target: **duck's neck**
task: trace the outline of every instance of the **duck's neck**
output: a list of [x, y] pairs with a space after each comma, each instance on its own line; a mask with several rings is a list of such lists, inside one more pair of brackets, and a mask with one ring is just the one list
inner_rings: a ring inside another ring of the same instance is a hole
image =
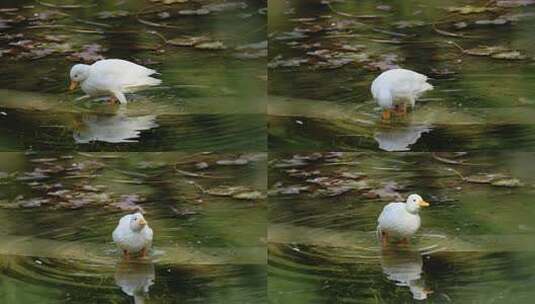
[[417, 207], [412, 206], [408, 204], [406, 204], [405, 208], [407, 212], [415, 215], [418, 215], [419, 211], [419, 208]]

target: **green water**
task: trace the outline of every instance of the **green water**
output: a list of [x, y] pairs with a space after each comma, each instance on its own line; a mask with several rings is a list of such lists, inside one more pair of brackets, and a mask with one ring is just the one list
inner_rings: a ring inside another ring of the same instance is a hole
[[[296, 1], [290, 4], [275, 0], [270, 14], [269, 123], [269, 144], [271, 149], [282, 151], [289, 149], [300, 150], [349, 150], [362, 149], [378, 151], [441, 151], [486, 150], [533, 150], [533, 109], [535, 94], [532, 84], [535, 76], [531, 38], [534, 32], [533, 7], [499, 8], [491, 12], [465, 15], [448, 12], [448, 7], [483, 6], [480, 2], [452, 1], [389, 1], [390, 11], [377, 10], [378, 1], [345, 1], [327, 6], [315, 2]], [[372, 80], [384, 69], [396, 66], [411, 69], [429, 76], [435, 89], [421, 98], [412, 114], [384, 125], [380, 118], [380, 112], [372, 98], [369, 89]], [[453, 43], [466, 50], [479, 46], [500, 46], [519, 51], [524, 60], [510, 60], [464, 54]], [[477, 24], [482, 21], [508, 18], [524, 15], [501, 26]], [[349, 61], [338, 68], [331, 58], [326, 56], [338, 56]], [[282, 66], [277, 63], [289, 61], [301, 61], [298, 66]], [[467, 28], [455, 29], [455, 23], [466, 22]], [[450, 34], [439, 34], [434, 28]], [[365, 17], [353, 18], [342, 14]], [[355, 49], [344, 52], [344, 47]]]
[[[200, 192], [200, 188], [210, 191], [218, 186], [243, 186], [249, 191], [265, 192], [265, 154], [194, 154], [171, 152], [143, 153], [86, 154], [42, 153], [29, 155], [3, 152], [0, 164], [0, 217], [2, 221], [0, 251], [2, 270], [0, 275], [1, 299], [2, 303], [29, 303], [37, 301], [41, 303], [129, 303], [131, 297], [145, 298], [152, 303], [167, 303], [204, 301], [217, 303], [240, 302], [252, 302], [265, 297], [265, 269], [266, 251], [264, 242], [266, 227], [266, 208], [264, 199], [243, 200]], [[111, 240], [111, 233], [122, 215], [133, 212], [138, 207], [142, 208], [150, 225], [155, 232], [153, 251], [147, 260], [124, 261]], [[218, 165], [217, 161], [235, 159], [239, 157], [249, 159], [247, 164], [238, 166]], [[198, 162], [207, 163], [208, 169], [195, 169]], [[199, 177], [186, 176], [183, 172], [203, 175]], [[42, 204], [27, 204], [38, 199]], [[134, 205], [120, 204], [129, 200]], [[31, 172], [43, 172], [38, 177]]]
[[[34, 1], [2, 1], [2, 7], [19, 8], [17, 12], [5, 12], [2, 16], [11, 20], [18, 16], [24, 16], [25, 20], [11, 23], [2, 33], [2, 50], [13, 51], [0, 57], [2, 72], [0, 79], [0, 108], [3, 113], [0, 123], [0, 151], [19, 151], [31, 148], [42, 150], [131, 151], [210, 150], [264, 150], [266, 145], [265, 126], [266, 84], [265, 57], [245, 59], [239, 57], [244, 51], [240, 47], [265, 41], [266, 15], [261, 9], [266, 4], [251, 2], [244, 8], [229, 9], [204, 16], [179, 16], [180, 11], [200, 6], [194, 3], [170, 6], [144, 1], [128, 1], [116, 4], [103, 2], [90, 8], [64, 9], [40, 5]], [[69, 68], [79, 60], [68, 58], [85, 49], [87, 45], [97, 45], [104, 50], [91, 55], [109, 58], [120, 58], [138, 62], [158, 71], [163, 82], [161, 86], [129, 96], [130, 102], [127, 109], [108, 105], [103, 100], [75, 101], [83, 92], [69, 93], [67, 89]], [[181, 47], [163, 43], [183, 36], [203, 36], [223, 43], [225, 50], [206, 50], [189, 47]], [[34, 58], [31, 51], [52, 49], [55, 44], [62, 44], [62, 50], [40, 58]], [[93, 1], [44, 1], [53, 5], [90, 5]], [[128, 12], [126, 17], [101, 19], [99, 12]], [[15, 45], [21, 41], [31, 41], [28, 51]], [[46, 14], [43, 20], [32, 18], [32, 14]], [[161, 12], [170, 14], [169, 19], [160, 19]], [[148, 26], [141, 21], [150, 21], [158, 25]], [[246, 33], [242, 31], [244, 24], [248, 29]]]
[[[291, 154], [275, 153], [270, 156], [272, 165], [269, 172], [270, 190], [291, 186], [309, 188], [298, 194], [275, 194], [270, 200], [269, 223], [269, 298], [272, 303], [405, 303], [426, 299], [430, 303], [499, 303], [505, 300], [515, 303], [529, 303], [534, 294], [532, 289], [534, 265], [534, 232], [532, 222], [535, 211], [532, 203], [533, 187], [533, 169], [522, 164], [533, 161], [534, 153], [490, 153], [469, 154], [470, 165], [462, 166], [445, 164], [433, 158], [430, 153], [383, 154], [373, 153], [348, 153], [339, 158], [326, 158], [325, 154], [318, 159], [305, 161], [306, 165], [293, 168], [278, 168], [284, 159], [293, 158]], [[393, 200], [398, 195], [405, 196], [411, 193], [422, 193], [432, 206], [421, 211], [422, 227], [409, 246], [394, 246], [381, 248], [375, 236], [378, 215], [385, 204]], [[343, 177], [342, 173], [362, 176], [358, 180], [367, 185], [333, 197], [326, 196], [312, 180], [325, 177], [346, 181], [351, 180]], [[506, 174], [522, 180], [524, 187], [511, 188], [465, 182], [451, 168], [466, 177], [483, 173]], [[313, 175], [308, 177], [296, 176], [292, 170]], [[310, 157], [312, 153], [302, 153], [299, 157]], [[396, 190], [386, 190], [393, 182]], [[379, 193], [377, 197], [370, 192]]]
[[[524, 303], [532, 303], [535, 279], [534, 172], [535, 55], [531, 46], [535, 25], [535, 6], [527, 1], [303, 1], [232, 1], [224, 0], [30, 1], [0, 1], [0, 303]], [[103, 98], [78, 99], [84, 92], [67, 90], [69, 67], [80, 61], [90, 63], [101, 58], [122, 58], [156, 69], [163, 84], [128, 95], [128, 105], [110, 104]], [[370, 82], [384, 70], [400, 66], [428, 75], [435, 89], [425, 94], [407, 116], [384, 121], [369, 91]], [[381, 246], [376, 237], [377, 218], [386, 203], [403, 200], [411, 193], [420, 193], [432, 206], [421, 211], [422, 227], [407, 245]], [[110, 236], [122, 216], [141, 209], [156, 236], [148, 258], [125, 260]], [[472, 55], [476, 46], [500, 46], [501, 50], [481, 56]]]

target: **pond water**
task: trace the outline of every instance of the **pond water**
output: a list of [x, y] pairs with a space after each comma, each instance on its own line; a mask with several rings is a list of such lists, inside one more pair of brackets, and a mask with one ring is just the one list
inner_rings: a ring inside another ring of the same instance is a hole
[[[315, 150], [332, 151], [364, 149], [378, 151], [458, 151], [491, 149], [533, 151], [535, 145], [533, 123], [535, 90], [532, 84], [535, 77], [534, 53], [531, 45], [535, 27], [535, 7], [519, 5], [486, 6], [476, 1], [390, 1], [386, 3], [375, 1], [332, 1], [327, 5], [318, 1], [275, 1], [270, 12], [269, 45], [269, 147], [278, 151], [293, 150]], [[370, 93], [370, 83], [381, 71], [397, 67], [403, 67], [428, 75], [435, 89], [422, 97], [413, 112], [407, 116], [385, 123], [380, 118], [380, 112]]]
[[[266, 153], [232, 154], [160, 152], [152, 153], [35, 153], [3, 152], [0, 156], [0, 218], [1, 224], [0, 259], [0, 303], [145, 303], [196, 303], [200, 302], [221, 303], [252, 303], [258, 300], [265, 301], [266, 277], [266, 258], [265, 236], [267, 227], [265, 194], [266, 180]], [[148, 259], [126, 261], [110, 239], [120, 217], [141, 208], [155, 233], [153, 248]]]
[[[535, 54], [532, 47], [535, 30], [535, 5], [529, 1], [410, 1], [278, 0], [268, 1], [180, 0], [89, 1], [85, 0], [8, 0], [0, 2], [0, 275], [0, 303], [504, 303], [531, 303], [535, 293], [535, 232], [534, 219], [535, 169], [528, 165], [535, 161]], [[106, 98], [81, 99], [82, 91], [67, 91], [70, 66], [78, 62], [91, 63], [104, 58], [123, 58], [157, 70], [162, 84], [127, 96], [128, 105], [110, 104]], [[425, 94], [407, 116], [384, 121], [368, 87], [382, 71], [398, 67], [408, 68], [428, 75], [435, 89]], [[420, 193], [432, 206], [421, 211], [422, 227], [407, 245], [380, 246], [376, 236], [377, 217], [388, 202], [403, 200], [411, 193]], [[110, 236], [122, 216], [141, 210], [156, 235], [148, 258], [125, 260]]]
[[[535, 268], [535, 231], [532, 220], [535, 210], [532, 201], [534, 181], [532, 168], [522, 165], [534, 160], [534, 153], [495, 153], [457, 154], [348, 152], [344, 153], [275, 153], [270, 155], [269, 184], [270, 201], [269, 220], [269, 297], [272, 303], [410, 303], [414, 300], [427, 300], [431, 303], [499, 303], [505, 301], [516, 303], [530, 303], [534, 293], [532, 288]], [[423, 226], [409, 245], [391, 245], [383, 248], [376, 238], [377, 216], [388, 202], [401, 199], [411, 193], [419, 193], [432, 205], [420, 211]], [[456, 160], [459, 164], [454, 165], [445, 161]]]
[[[32, 148], [42, 150], [143, 151], [196, 150], [264, 150], [266, 145], [265, 118], [266, 94], [266, 2], [252, 1], [243, 5], [214, 6], [218, 2], [165, 4], [157, 1], [115, 1], [94, 5], [93, 1], [29, 1], [3, 1], [0, 19], [2, 23], [0, 62], [2, 73], [0, 77], [0, 151], [19, 151]], [[90, 100], [76, 101], [84, 94], [80, 91], [73, 93], [67, 91], [70, 66], [80, 62], [90, 63], [101, 58], [120, 58], [140, 63], [158, 71], [163, 82], [159, 87], [129, 95], [127, 107], [114, 106], [96, 98]], [[201, 44], [182, 47], [193, 36], [206, 45]], [[191, 15], [191, 11], [201, 9], [207, 15]]]

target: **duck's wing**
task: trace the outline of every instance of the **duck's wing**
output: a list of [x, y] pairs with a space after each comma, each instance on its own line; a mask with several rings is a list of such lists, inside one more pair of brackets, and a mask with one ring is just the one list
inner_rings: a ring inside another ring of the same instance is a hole
[[396, 95], [412, 95], [416, 97], [426, 91], [433, 89], [433, 86], [427, 82], [428, 77], [427, 76], [413, 71], [400, 69], [399, 72], [392, 76], [392, 87]]
[[122, 87], [130, 87], [139, 86], [156, 85], [161, 82], [161, 80], [149, 76], [153, 74], [157, 74], [157, 71], [125, 60], [117, 59], [105, 59], [107, 60], [102, 60], [95, 63], [91, 66], [91, 73], [95, 73], [95, 75], [104, 75], [112, 81], [114, 81]]
[[378, 227], [380, 227], [391, 220], [392, 219], [396, 217], [396, 211], [403, 207], [404, 203], [400, 203], [396, 202], [394, 203], [390, 203], [384, 207], [378, 219]]
[[123, 231], [125, 231], [125, 229], [129, 229], [129, 227], [130, 215], [125, 215], [120, 219], [119, 223], [115, 229], [112, 234], [112, 239], [116, 242], [120, 240], [122, 236]]
[[158, 73], [156, 70], [150, 69], [132, 62], [120, 59], [106, 59], [95, 62], [92, 66], [90, 70], [108, 74], [124, 74], [128, 73], [136, 75], [142, 75], [147, 76]]

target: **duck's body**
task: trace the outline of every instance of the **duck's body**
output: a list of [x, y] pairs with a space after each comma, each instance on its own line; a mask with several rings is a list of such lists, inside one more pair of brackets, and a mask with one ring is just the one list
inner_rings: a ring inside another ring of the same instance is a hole
[[132, 253], [140, 253], [143, 257], [151, 247], [153, 238], [153, 232], [141, 214], [142, 213], [136, 213], [134, 214], [126, 215], [121, 218], [118, 225], [112, 234], [113, 240], [126, 256], [127, 257]]
[[377, 77], [372, 83], [371, 88], [372, 97], [377, 101], [378, 105], [384, 109], [383, 116], [387, 120], [390, 116], [390, 111], [393, 109], [401, 109], [404, 115], [406, 111], [406, 105], [408, 104], [413, 108], [417, 98], [427, 91], [432, 90], [433, 86], [427, 82], [428, 78], [427, 76], [407, 69], [393, 69], [384, 72]]
[[407, 242], [409, 238], [417, 232], [420, 227], [421, 222], [419, 212], [420, 207], [425, 207], [430, 205], [422, 199], [419, 195], [413, 194], [408, 198], [406, 203], [398, 202], [390, 203], [384, 207], [378, 219], [378, 224], [377, 228], [378, 236], [386, 243], [389, 238], [400, 239]]
[[157, 73], [156, 71], [128, 61], [119, 59], [106, 59], [95, 62], [92, 65], [78, 64], [72, 67], [70, 74], [71, 80], [71, 89], [74, 89], [79, 82], [82, 90], [90, 96], [95, 96], [110, 95], [114, 97], [121, 103], [128, 103], [124, 93], [131, 93], [146, 87], [160, 84], [161, 80], [149, 76]]

